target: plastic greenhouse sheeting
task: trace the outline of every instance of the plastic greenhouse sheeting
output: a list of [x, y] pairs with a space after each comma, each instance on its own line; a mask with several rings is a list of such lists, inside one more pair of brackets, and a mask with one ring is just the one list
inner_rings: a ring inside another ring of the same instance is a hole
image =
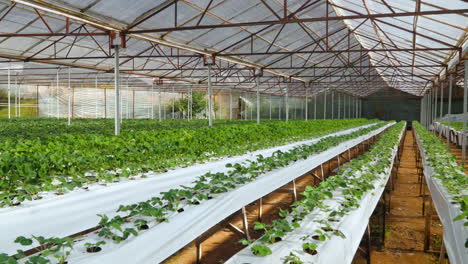
[[[97, 264], [106, 263], [122, 264], [133, 263], [159, 263], [198, 237], [210, 228], [240, 209], [299, 177], [307, 173], [312, 169], [341, 153], [378, 134], [394, 124], [390, 123], [367, 134], [342, 143], [337, 146], [286, 167], [272, 171], [260, 176], [255, 181], [237, 188], [227, 193], [214, 195], [213, 199], [204, 202], [200, 205], [184, 207], [185, 211], [180, 214], [175, 213], [169, 218], [169, 222], [159, 224], [140, 234], [136, 237], [132, 237], [118, 245], [114, 244], [105, 246], [102, 251], [91, 256], [80, 254], [71, 256], [70, 262], [75, 263]], [[74, 248], [80, 251], [85, 250], [82, 245], [78, 245]]]
[[453, 197], [444, 186], [442, 182], [439, 179], [432, 177], [434, 170], [428, 161], [419, 137], [417, 133], [415, 133], [416, 139], [422, 158], [425, 179], [429, 189], [431, 197], [439, 217], [443, 225], [443, 239], [447, 253], [451, 264], [461, 264], [468, 263], [468, 251], [465, 247], [465, 242], [468, 237], [468, 228], [463, 225], [464, 221], [452, 221], [455, 217], [461, 214], [461, 209], [459, 204], [452, 204]]
[[96, 214], [106, 214], [112, 217], [120, 204], [130, 204], [143, 201], [164, 191], [184, 185], [188, 186], [199, 176], [208, 172], [224, 172], [229, 169], [224, 166], [228, 163], [238, 163], [243, 161], [256, 159], [256, 155], [270, 156], [274, 152], [278, 150], [285, 151], [302, 144], [312, 144], [325, 137], [347, 134], [374, 125], [370, 124], [345, 130], [318, 138], [297, 142], [282, 146], [257, 151], [238, 156], [218, 160], [202, 164], [198, 164], [185, 168], [181, 168], [161, 174], [152, 173], [144, 174], [148, 177], [135, 180], [129, 180], [118, 183], [112, 183], [107, 186], [93, 185], [89, 186], [88, 190], [78, 189], [60, 196], [52, 195], [42, 195], [43, 199], [30, 202], [26, 201], [19, 207], [0, 208], [0, 252], [4, 253], [13, 254], [20, 245], [12, 243], [18, 235], [40, 235], [48, 237], [54, 236], [59, 237], [68, 236], [96, 226], [100, 219]]
[[463, 134], [461, 131], [455, 130], [455, 129], [451, 127], [449, 130], [448, 126], [442, 124], [437, 122], [434, 122], [433, 126], [435, 131], [438, 133], [441, 133], [446, 138], [448, 133], [450, 137], [450, 142], [451, 142], [460, 146], [462, 145]]
[[[251, 252], [251, 247], [255, 243], [245, 248], [230, 259], [225, 263], [232, 264], [263, 263], [267, 264], [276, 263], [282, 263], [282, 260], [292, 252], [300, 258], [304, 263], [351, 263], [357, 250], [370, 218], [384, 190], [390, 176], [394, 161], [398, 148], [398, 143], [394, 148], [392, 157], [392, 161], [390, 165], [382, 175], [383, 177], [374, 183], [375, 189], [371, 192], [367, 192], [362, 198], [360, 202], [360, 206], [343, 217], [335, 224], [331, 223], [332, 228], [340, 231], [347, 237], [332, 236], [324, 242], [317, 241], [318, 248], [317, 249], [318, 254], [312, 255], [305, 253], [301, 247], [304, 242], [301, 238], [310, 234], [315, 230], [320, 229], [322, 225], [316, 221], [328, 219], [329, 212], [325, 212], [317, 208], [302, 220], [301, 227], [295, 229], [282, 238], [282, 240], [269, 246], [273, 253], [265, 257], [254, 256]], [[339, 207], [341, 202], [345, 200], [341, 190], [333, 191], [333, 198], [325, 200], [325, 205], [332, 210]], [[358, 173], [349, 171], [351, 177], [359, 177]], [[400, 142], [404, 131], [403, 127], [400, 136]]]

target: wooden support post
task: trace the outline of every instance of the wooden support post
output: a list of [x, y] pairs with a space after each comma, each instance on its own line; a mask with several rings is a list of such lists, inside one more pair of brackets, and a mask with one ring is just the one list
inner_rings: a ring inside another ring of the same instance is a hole
[[324, 173], [323, 164], [320, 165], [321, 171], [321, 181], [324, 181], [325, 177], [324, 179]]
[[197, 240], [195, 241], [196, 247], [196, 262], [197, 264], [201, 264], [202, 254], [202, 242]]
[[368, 223], [366, 232], [367, 252], [367, 257], [366, 255], [367, 263], [370, 264], [371, 262], [371, 237], [370, 226]]
[[446, 253], [446, 249], [443, 237], [442, 235], [442, 240], [440, 252], [439, 257], [439, 264], [445, 264], [446, 262], [445, 257]]
[[248, 227], [248, 221], [245, 207], [242, 207], [243, 223], [244, 231], [246, 238], [246, 239], [250, 240], [250, 237]]
[[430, 246], [430, 231], [432, 215], [432, 210], [431, 199], [428, 199], [428, 205], [427, 212], [425, 216], [425, 221], [424, 240], [424, 251], [428, 251]]
[[296, 202], [297, 202], [297, 192], [295, 180], [296, 179], [292, 180], [292, 185], [293, 201]]
[[258, 201], [258, 221], [262, 221], [263, 209], [263, 198], [260, 198]]
[[245, 232], [236, 226], [230, 223], [228, 223], [227, 226], [227, 228], [234, 232], [235, 233], [239, 234], [242, 238], [243, 237], [245, 236]]
[[386, 226], [386, 215], [387, 211], [386, 200], [386, 190], [384, 190], [382, 195], [383, 205], [382, 222], [382, 248], [386, 247], [385, 246], [385, 242]]

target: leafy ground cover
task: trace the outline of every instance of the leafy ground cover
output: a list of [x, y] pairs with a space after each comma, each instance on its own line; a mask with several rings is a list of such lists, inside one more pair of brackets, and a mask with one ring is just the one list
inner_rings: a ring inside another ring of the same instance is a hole
[[286, 122], [276, 121], [265, 121], [258, 125], [251, 121], [218, 121], [213, 128], [207, 127], [205, 120], [188, 121], [184, 120], [174, 120], [159, 122], [152, 120], [126, 120], [123, 124], [122, 134], [117, 137], [112, 135], [112, 120], [74, 120], [72, 126], [67, 126], [65, 120], [49, 119], [18, 119], [8, 120], [2, 119], [0, 123], [0, 191], [0, 207], [19, 203], [23, 201], [40, 198], [37, 194], [41, 191], [55, 191], [57, 195], [89, 183], [118, 181], [120, 177], [128, 177], [139, 173], [152, 171], [159, 172], [166, 171], [171, 168], [181, 167], [219, 157], [238, 154], [299, 140], [313, 138], [346, 129], [374, 122], [366, 119], [295, 121]]
[[[257, 160], [225, 165], [231, 169], [225, 173], [207, 173], [198, 177], [191, 186], [182, 186], [178, 189], [171, 189], [147, 200], [136, 204], [126, 205], [121, 205], [117, 211], [118, 215], [113, 217], [105, 215], [99, 215], [101, 219], [98, 224], [103, 227], [95, 233], [102, 240], [96, 241], [88, 241], [82, 238], [78, 238], [79, 244], [85, 246], [87, 250], [80, 250], [79, 246], [67, 240], [63, 247], [58, 249], [57, 252], [65, 252], [62, 254], [58, 253], [56, 258], [65, 261], [70, 254], [72, 248], [77, 248], [77, 253], [84, 251], [91, 253], [102, 251], [101, 246], [113, 243], [120, 243], [164, 221], [169, 221], [171, 215], [183, 213], [186, 206], [196, 206], [212, 198], [218, 194], [226, 192], [253, 181], [261, 175], [275, 169], [285, 167], [299, 160], [306, 159], [315, 154], [322, 152], [343, 142], [366, 134], [386, 124], [380, 123], [345, 135], [327, 137], [311, 145], [304, 144], [296, 147], [286, 152], [276, 151], [270, 157], [257, 156]], [[20, 236], [14, 241], [23, 246], [29, 246], [38, 240], [36, 236], [30, 237]], [[20, 249], [15, 257], [0, 254], [0, 258], [16, 263], [16, 258], [23, 257], [24, 253]], [[46, 256], [35, 255], [28, 258], [28, 262], [39, 257], [43, 264], [52, 261]], [[62, 238], [46, 238], [40, 237], [41, 241], [60, 240]]]
[[[458, 217], [454, 219], [456, 221], [463, 220], [465, 226], [468, 226], [468, 177], [464, 172], [464, 168], [457, 164], [456, 158], [446, 146], [446, 143], [442, 141], [436, 136], [427, 130], [418, 122], [414, 122], [414, 126], [423, 147], [427, 160], [434, 171], [432, 177], [439, 179], [446, 188], [453, 196], [454, 203], [460, 203], [462, 213]], [[468, 248], [468, 239], [466, 245]]]
[[[266, 256], [273, 253], [269, 246], [282, 240], [288, 233], [301, 226], [301, 222], [311, 213], [319, 216], [318, 210], [326, 213], [324, 219], [316, 219], [322, 228], [315, 230], [310, 230], [310, 234], [301, 238], [303, 251], [312, 255], [319, 254], [318, 249], [319, 245], [334, 236], [339, 236], [345, 238], [344, 234], [334, 226], [341, 218], [360, 206], [360, 202], [365, 194], [373, 191], [376, 187], [375, 182], [382, 178], [392, 161], [394, 148], [398, 145], [401, 132], [406, 122], [399, 122], [382, 134], [379, 140], [373, 144], [369, 151], [363, 155], [352, 160], [344, 166], [338, 169], [337, 174], [328, 178], [317, 186], [306, 186], [302, 199], [292, 204], [289, 210], [280, 210], [279, 219], [273, 220], [271, 224], [256, 222], [254, 229], [264, 231], [264, 235], [254, 244], [249, 247], [253, 255], [260, 256]], [[338, 196], [342, 200], [339, 206], [333, 209], [328, 207], [325, 201]], [[284, 263], [303, 263], [298, 256], [290, 251], [290, 255], [285, 257]], [[246, 246], [253, 241], [240, 240]]]

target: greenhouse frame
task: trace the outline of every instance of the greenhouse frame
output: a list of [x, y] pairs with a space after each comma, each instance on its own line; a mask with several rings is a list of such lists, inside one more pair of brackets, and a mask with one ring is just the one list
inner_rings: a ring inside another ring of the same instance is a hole
[[468, 165], [466, 161], [468, 97], [468, 2], [458, 0], [39, 0], [0, 0], [0, 247], [0, 264], [28, 263], [166, 263], [290, 263], [468, 263]]

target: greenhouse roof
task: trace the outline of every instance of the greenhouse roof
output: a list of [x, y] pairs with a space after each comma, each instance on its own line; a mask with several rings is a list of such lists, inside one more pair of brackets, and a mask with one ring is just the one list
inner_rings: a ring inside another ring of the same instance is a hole
[[121, 43], [120, 69], [126, 80], [136, 86], [151, 87], [155, 79], [162, 79], [164, 83], [181, 88], [206, 86], [207, 78], [206, 58], [215, 57], [212, 82], [215, 87], [248, 91], [255, 89], [258, 76], [262, 93], [283, 94], [287, 86], [291, 95], [303, 96], [331, 89], [365, 97], [381, 89], [391, 87], [420, 97], [425, 90], [444, 79], [447, 72], [459, 72], [459, 67], [453, 70], [464, 57], [467, 46], [467, 21], [468, 3], [461, 1], [431, 0], [296, 0], [283, 1], [277, 0], [160, 0], [155, 1], [139, 0], [47, 0], [0, 0], [0, 69], [0, 82], [5, 83], [8, 69], [23, 83], [51, 83], [58, 75], [65, 79], [69, 74], [74, 82], [113, 82], [114, 59], [112, 45]]

